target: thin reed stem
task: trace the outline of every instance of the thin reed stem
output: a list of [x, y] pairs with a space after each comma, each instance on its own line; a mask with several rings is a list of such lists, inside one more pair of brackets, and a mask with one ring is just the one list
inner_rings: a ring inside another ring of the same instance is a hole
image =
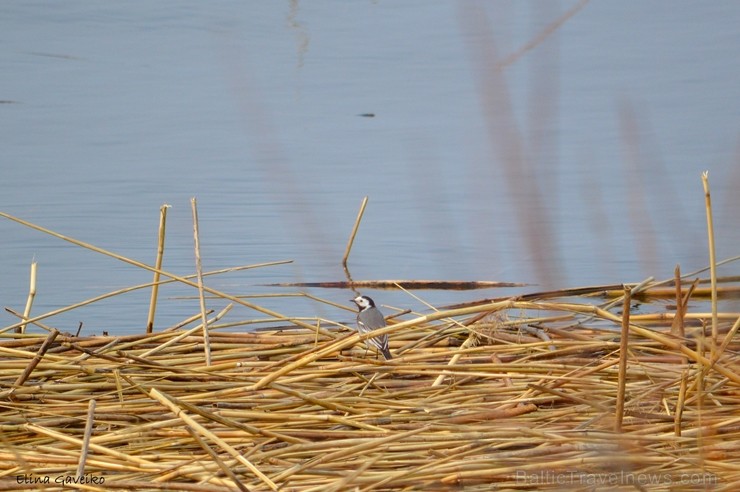
[[[31, 310], [36, 293], [37, 287], [36, 288], [37, 270], [37, 263], [35, 259], [31, 262], [29, 288], [29, 291], [26, 304], [24, 310], [22, 319], [28, 320], [30, 317]], [[21, 333], [25, 333], [27, 324], [25, 323], [19, 326], [16, 330], [16, 332]]]
[[680, 265], [677, 264], [674, 270], [675, 297], [676, 301], [676, 309], [677, 315], [671, 327], [671, 333], [682, 338], [685, 336], [684, 327], [684, 317], [685, 313], [683, 309], [682, 310], [683, 305], [682, 286], [680, 269]]
[[10, 390], [11, 394], [17, 388], [23, 385], [40, 362], [56, 338], [59, 334], [59, 331], [53, 330], [46, 338], [34, 357], [28, 364], [24, 370], [13, 384], [14, 388]]
[[203, 339], [206, 365], [211, 366], [211, 351], [209, 337], [207, 313], [204, 294], [204, 288], [202, 270], [202, 266], [200, 250], [199, 227], [196, 198], [192, 197], [191, 202], [193, 222], [194, 245], [196, 266], [197, 284], [201, 314]]
[[88, 412], [80, 456], [76, 476], [81, 477], [84, 475], [85, 467], [93, 428], [96, 403], [96, 399], [90, 399], [88, 407]]
[[[362, 201], [354, 224], [349, 238], [346, 247], [342, 260], [342, 265], [349, 284], [351, 285], [353, 281], [348, 266], [348, 259], [357, 233], [369, 198], [365, 196]], [[352, 288], [353, 292], [354, 288]]]
[[619, 367], [615, 417], [615, 432], [621, 432], [624, 413], [624, 408], [626, 385], [628, 348], [629, 344], [630, 317], [631, 303], [631, 288], [625, 285], [624, 290], [624, 296], [619, 353]]
[[146, 327], [146, 333], [152, 333], [153, 329], [160, 282], [160, 271], [162, 266], [165, 242], [166, 228], [166, 223], [167, 211], [171, 206], [167, 204], [163, 204], [160, 208], [160, 218], [158, 232], [158, 238], [157, 253], [155, 261], [155, 270], [152, 283], [152, 289]]
[[681, 437], [682, 421], [682, 417], [684, 409], [686, 395], [688, 375], [688, 370], [685, 369], [681, 375], [679, 391], [674, 412], [674, 433], [677, 437]]
[[718, 337], [718, 320], [717, 283], [715, 245], [711, 196], [709, 186], [708, 171], [702, 172], [702, 180], [705, 198], [705, 206], [707, 226], [711, 290], [712, 326], [712, 338], [710, 346], [712, 360], [717, 349]]

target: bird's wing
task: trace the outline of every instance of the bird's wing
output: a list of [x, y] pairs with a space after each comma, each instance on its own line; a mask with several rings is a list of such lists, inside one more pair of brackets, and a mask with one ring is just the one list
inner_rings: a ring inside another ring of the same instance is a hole
[[385, 320], [382, 314], [379, 310], [375, 309], [370, 309], [365, 314], [365, 325], [373, 329], [380, 328], [386, 326]]

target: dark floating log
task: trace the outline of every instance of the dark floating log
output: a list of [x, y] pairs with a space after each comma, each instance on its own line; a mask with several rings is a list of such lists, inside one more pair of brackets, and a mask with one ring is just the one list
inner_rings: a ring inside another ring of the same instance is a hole
[[509, 287], [525, 287], [530, 284], [521, 283], [486, 281], [454, 281], [432, 280], [369, 280], [367, 281], [361, 281], [315, 282], [283, 283], [263, 284], [263, 286], [278, 287], [295, 287], [336, 288], [346, 289], [357, 288], [388, 290], [393, 290], [401, 288], [411, 290], [470, 290], [494, 288]]

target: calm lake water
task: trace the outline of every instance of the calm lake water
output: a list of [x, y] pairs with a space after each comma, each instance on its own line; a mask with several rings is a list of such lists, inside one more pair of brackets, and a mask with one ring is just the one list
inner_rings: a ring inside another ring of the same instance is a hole
[[[170, 204], [164, 269], [182, 276], [195, 271], [190, 197], [197, 197], [204, 270], [290, 259], [293, 263], [208, 277], [207, 285], [235, 295], [290, 293], [300, 289], [261, 286], [271, 282], [344, 281], [340, 260], [363, 196], [370, 198], [349, 262], [353, 279], [493, 280], [537, 284], [527, 288], [460, 292], [419, 291], [417, 295], [436, 305], [545, 289], [670, 277], [677, 263], [687, 272], [708, 265], [702, 171], [709, 170], [720, 259], [740, 255], [739, 185], [740, 5], [737, 1], [561, 2], [297, 1], [61, 2], [7, 1], [0, 4], [0, 143], [3, 155], [0, 211], [148, 264], [154, 263], [160, 205]], [[0, 303], [21, 312], [25, 304], [31, 260], [38, 261], [38, 291], [32, 313], [39, 314], [122, 288], [151, 281], [151, 273], [0, 218]], [[147, 317], [149, 290], [140, 290], [45, 320], [47, 324], [72, 333], [83, 320], [85, 334], [142, 332]], [[164, 286], [155, 327], [163, 328], [199, 312], [193, 288]], [[287, 315], [351, 320], [351, 313], [304, 298], [260, 298], [254, 302]], [[366, 291], [382, 304], [423, 311], [426, 307], [407, 293]], [[305, 290], [349, 307], [350, 290]], [[265, 317], [240, 306], [225, 321]], [[739, 266], [730, 263], [719, 274], [738, 275]], [[0, 321], [6, 327], [17, 319], [3, 311]], [[209, 299], [208, 306], [220, 310], [227, 302]]]

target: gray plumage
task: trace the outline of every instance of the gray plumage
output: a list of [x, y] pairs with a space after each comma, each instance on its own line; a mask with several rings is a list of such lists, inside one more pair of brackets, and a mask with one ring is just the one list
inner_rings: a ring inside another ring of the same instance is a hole
[[[373, 300], [366, 296], [359, 296], [351, 300], [358, 306], [359, 310], [357, 317], [357, 324], [359, 332], [365, 334], [375, 330], [386, 326], [386, 322], [382, 313], [375, 305]], [[367, 342], [378, 349], [388, 361], [392, 358], [389, 348], [388, 336], [384, 334], [379, 336], [368, 338]]]

